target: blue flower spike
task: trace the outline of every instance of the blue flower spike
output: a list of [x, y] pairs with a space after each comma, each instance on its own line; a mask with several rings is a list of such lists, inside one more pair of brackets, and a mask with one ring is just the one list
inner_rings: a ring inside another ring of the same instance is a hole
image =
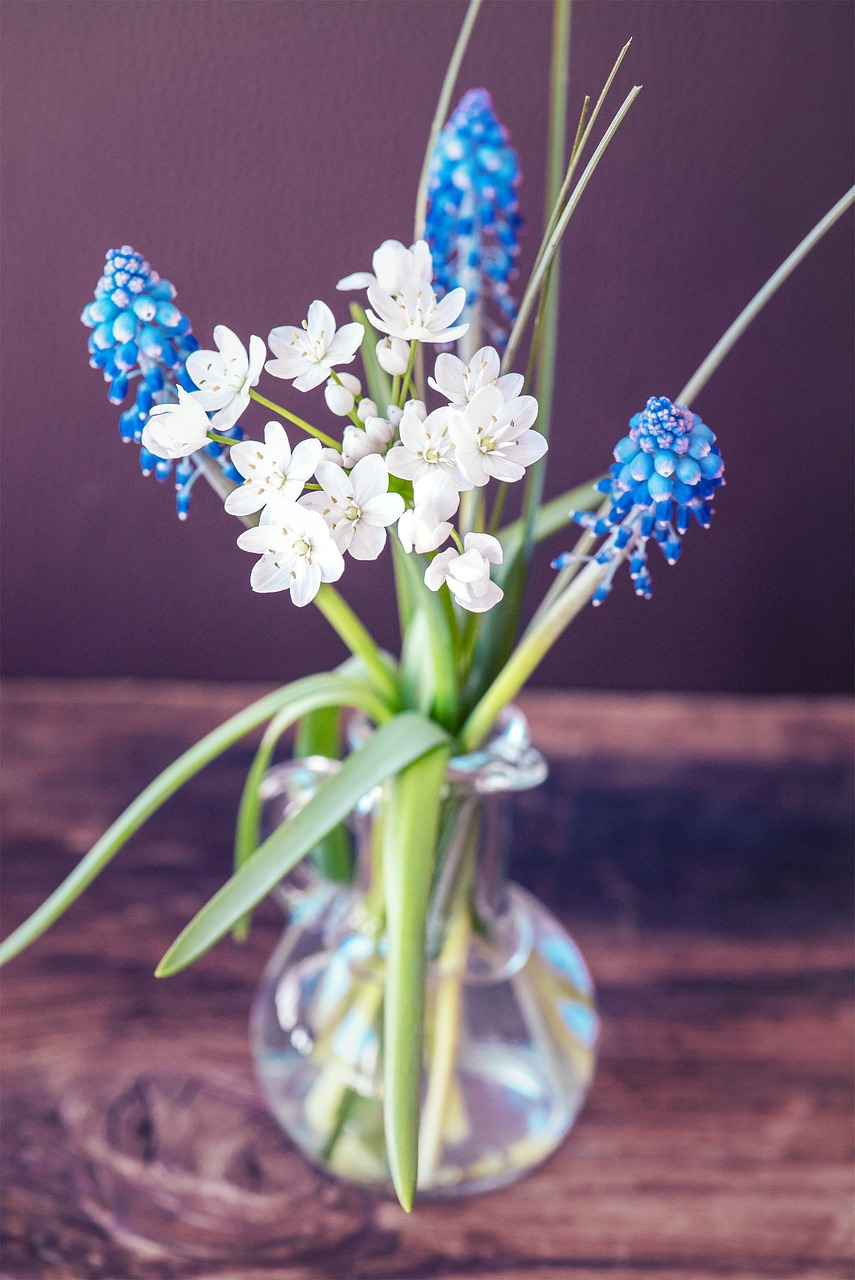
[[[109, 386], [108, 397], [112, 404], [121, 405], [127, 398], [132, 382], [137, 381], [134, 403], [121, 414], [118, 425], [122, 440], [139, 444], [152, 405], [177, 401], [177, 387], [193, 392], [196, 388], [185, 367], [187, 357], [200, 346], [185, 315], [174, 305], [175, 289], [169, 281], [160, 278], [143, 256], [127, 245], [107, 252], [104, 273], [96, 286], [94, 300], [85, 307], [80, 320], [91, 330], [88, 341], [91, 367], [100, 369]], [[178, 515], [181, 520], [187, 517], [191, 487], [200, 471], [195, 455], [175, 467]], [[141, 445], [140, 464], [144, 475], [154, 474], [162, 482], [173, 473], [173, 462], [156, 457]], [[225, 475], [239, 483], [242, 478], [231, 465], [224, 447], [213, 443], [205, 450], [217, 460]], [[239, 426], [229, 431], [237, 440], [243, 438]]]
[[492, 341], [502, 349], [518, 312], [510, 291], [519, 245], [520, 220], [517, 191], [520, 175], [517, 155], [508, 143], [508, 134], [494, 113], [490, 95], [485, 89], [471, 89], [463, 97], [439, 136], [431, 161], [428, 182], [429, 201], [425, 234], [431, 248], [435, 272], [434, 285], [439, 294], [463, 286], [467, 291], [467, 303], [462, 319], [468, 321], [478, 303], [493, 302], [492, 314], [480, 314], [481, 324]]
[[673, 404], [667, 397], [650, 397], [643, 411], [630, 419], [629, 433], [616, 444], [609, 478], [598, 482], [598, 490], [609, 495], [611, 505], [606, 515], [572, 511], [573, 520], [584, 529], [606, 540], [595, 555], [578, 558], [567, 552], [553, 561], [553, 568], [561, 569], [579, 559], [600, 563], [607, 569], [591, 601], [596, 606], [610, 593], [616, 571], [626, 561], [638, 595], [650, 600], [653, 588], [647, 563], [647, 543], [653, 539], [670, 565], [675, 563], [682, 551], [682, 539], [693, 517], [702, 528], [708, 528], [713, 514], [711, 502], [715, 489], [724, 484], [724, 463], [713, 432], [687, 407]]

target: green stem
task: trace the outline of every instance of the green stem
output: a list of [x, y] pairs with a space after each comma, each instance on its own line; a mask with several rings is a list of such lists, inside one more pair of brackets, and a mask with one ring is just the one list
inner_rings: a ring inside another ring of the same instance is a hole
[[525, 292], [516, 321], [507, 345], [502, 368], [511, 368], [517, 348], [527, 325], [530, 314], [544, 281], [548, 268], [554, 257], [570, 219], [589, 181], [614, 135], [641, 89], [638, 85], [633, 87], [616, 114], [577, 183], [533, 272]]
[[475, 751], [489, 731], [502, 709], [516, 696], [551, 646], [572, 619], [591, 598], [603, 575], [604, 567], [594, 563], [586, 566], [546, 617], [534, 628], [529, 628], [509, 660], [471, 713], [462, 730], [460, 740], [463, 751]]
[[[62, 883], [23, 924], [0, 945], [0, 964], [4, 964], [36, 939], [73, 903], [147, 819], [159, 808], [188, 780], [240, 738], [270, 719], [295, 698], [294, 685], [279, 690], [252, 704], [210, 733], [185, 752], [144, 789], [96, 843]], [[313, 688], [318, 678], [311, 677], [299, 688]]]
[[417, 394], [412, 379], [413, 369], [419, 344], [415, 341], [410, 342], [410, 349], [407, 367], [403, 378], [397, 402], [398, 408], [403, 407], [407, 397], [407, 391], [408, 385], [412, 392], [413, 398], [417, 398]]
[[590, 118], [586, 121], [590, 98], [585, 98], [569, 163], [563, 183], [554, 201], [546, 232], [537, 254], [533, 271], [537, 270], [561, 215], [578, 163], [587, 145], [599, 114], [619, 69], [633, 41], [629, 40], [622, 48], [607, 78]]
[[369, 675], [379, 691], [396, 706], [400, 704], [400, 693], [398, 686], [373, 638], [341, 595], [330, 583], [321, 584], [314, 602], [351, 652], [362, 660]]
[[430, 130], [418, 185], [414, 226], [414, 239], [419, 241], [424, 235], [428, 201], [427, 189], [430, 165], [437, 139], [445, 121], [462, 60], [481, 4], [481, 0], [469, 0], [467, 11], [453, 52], [443, 82]]
[[807, 254], [843, 214], [855, 201], [855, 187], [852, 187], [825, 215], [799, 244], [757, 293], [730, 326], [678, 395], [676, 402], [687, 405], [694, 400], [738, 339], [765, 305]]
[[294, 424], [302, 430], [320, 440], [323, 444], [341, 453], [342, 448], [341, 443], [306, 421], [251, 389], [250, 397], [270, 410]]

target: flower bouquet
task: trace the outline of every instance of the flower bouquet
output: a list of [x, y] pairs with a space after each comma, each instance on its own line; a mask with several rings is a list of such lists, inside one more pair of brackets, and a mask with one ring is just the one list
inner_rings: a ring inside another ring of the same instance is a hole
[[[545, 229], [529, 280], [517, 289], [518, 162], [485, 90], [471, 90], [449, 116], [457, 74], [481, 1], [471, 0], [438, 102], [417, 193], [413, 243], [386, 238], [373, 255], [372, 269], [338, 281], [338, 290], [365, 293], [343, 324], [325, 301], [315, 300], [304, 320], [243, 341], [225, 325], [216, 326], [212, 349], [201, 349], [172, 289], [129, 245], [112, 251], [84, 316], [92, 366], [101, 370], [119, 406], [122, 439], [139, 444], [142, 471], [175, 480], [179, 517], [187, 517], [192, 489], [203, 476], [241, 525], [237, 546], [254, 556], [251, 589], [290, 595], [286, 607], [317, 606], [351, 655], [336, 670], [294, 681], [247, 708], [187, 751], [146, 788], [55, 892], [1, 947], [4, 962], [30, 943], [66, 909], [150, 815], [187, 780], [244, 735], [264, 727], [237, 813], [234, 873], [172, 944], [156, 971], [167, 976], [190, 964], [227, 934], [245, 938], [253, 909], [271, 892], [285, 904], [290, 921], [254, 1005], [253, 1042], [259, 1076], [274, 1114], [312, 1161], [362, 1185], [391, 1186], [408, 1211], [417, 1190], [440, 1195], [501, 1185], [547, 1156], [570, 1128], [590, 1084], [598, 1029], [592, 983], [576, 946], [547, 909], [506, 879], [506, 797], [541, 783], [546, 769], [512, 700], [578, 612], [605, 600], [625, 566], [639, 596], [651, 597], [650, 551], [675, 564], [691, 523], [707, 529], [725, 468], [714, 434], [691, 407], [701, 389], [753, 317], [854, 198], [851, 191], [822, 219], [742, 312], [677, 396], [649, 396], [618, 440], [609, 472], [543, 501], [558, 343], [558, 279], [563, 238], [575, 209], [640, 90], [633, 86], [604, 129], [597, 127], [629, 46], [620, 53], [596, 102], [585, 97], [570, 146], [566, 135], [569, 0], [554, 6]], [[353, 562], [390, 558], [402, 640], [396, 656], [383, 651], [335, 586]], [[576, 544], [553, 560], [554, 583], [522, 627], [529, 564], [543, 540], [575, 522]], [[280, 738], [296, 725], [294, 760], [273, 765]], [[269, 397], [276, 380], [290, 384], [287, 407]], [[247, 425], [253, 402], [267, 410], [267, 424]]]

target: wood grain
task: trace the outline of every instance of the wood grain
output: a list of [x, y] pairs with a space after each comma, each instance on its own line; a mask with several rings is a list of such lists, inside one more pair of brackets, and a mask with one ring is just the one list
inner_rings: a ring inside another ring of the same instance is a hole
[[[246, 1037], [248, 1004], [282, 922], [267, 903], [245, 948], [223, 944], [191, 971], [158, 983], [151, 971], [170, 940], [228, 871], [233, 813], [252, 744], [240, 746], [170, 801], [63, 920], [3, 975], [3, 1280], [417, 1280], [678, 1277], [682, 1280], [851, 1277], [852, 1273], [851, 706], [841, 702], [537, 694], [526, 700], [536, 739], [552, 758], [547, 787], [519, 799], [515, 875], [562, 911], [597, 979], [604, 1024], [601, 1063], [588, 1106], [568, 1142], [543, 1169], [511, 1189], [451, 1205], [420, 1204], [409, 1218], [392, 1203], [324, 1180], [293, 1152], [263, 1108], [253, 1081]], [[4, 701], [4, 933], [32, 909], [146, 781], [183, 747], [261, 691], [243, 686], [24, 683], [7, 685]]]

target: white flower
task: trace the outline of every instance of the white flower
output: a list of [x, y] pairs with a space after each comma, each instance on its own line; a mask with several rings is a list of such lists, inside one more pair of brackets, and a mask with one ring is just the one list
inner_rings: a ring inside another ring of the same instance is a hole
[[390, 375], [399, 376], [405, 374], [409, 363], [409, 345], [401, 338], [387, 336], [379, 340], [376, 346], [376, 357], [382, 369]]
[[441, 353], [437, 358], [433, 377], [428, 379], [429, 385], [439, 392], [450, 404], [463, 406], [471, 399], [477, 390], [486, 385], [496, 385], [507, 401], [520, 395], [524, 381], [523, 375], [515, 373], [500, 375], [500, 357], [494, 347], [486, 346], [478, 350], [467, 363], [450, 353]]
[[430, 248], [425, 240], [417, 241], [409, 250], [400, 242], [388, 239], [375, 251], [372, 261], [374, 274], [363, 272], [354, 273], [340, 280], [337, 285], [338, 290], [360, 289], [375, 285], [391, 295], [398, 293], [405, 285], [414, 281], [423, 281], [430, 285], [433, 277], [433, 266]]
[[501, 545], [494, 537], [485, 534], [467, 533], [464, 539], [464, 554], [450, 548], [436, 556], [425, 572], [425, 583], [432, 591], [438, 591], [445, 582], [460, 606], [471, 612], [486, 612], [503, 598], [503, 590], [490, 580], [489, 563], [500, 564], [503, 558]]
[[175, 459], [189, 456], [208, 444], [207, 434], [211, 427], [208, 417], [194, 395], [178, 387], [178, 402], [152, 406], [141, 439], [142, 445], [158, 458]]
[[348, 475], [342, 468], [323, 462], [317, 468], [317, 477], [324, 494], [310, 493], [301, 498], [302, 505], [320, 513], [329, 525], [335, 543], [341, 552], [347, 551], [358, 560], [374, 560], [381, 554], [386, 542], [386, 527], [398, 520], [404, 509], [404, 502], [400, 495], [388, 492], [389, 475], [381, 457], [373, 454], [360, 459]]
[[253, 567], [250, 582], [255, 592], [272, 592], [289, 589], [293, 603], [301, 608], [314, 598], [322, 582], [333, 582], [340, 578], [344, 570], [344, 560], [334, 542], [328, 525], [320, 514], [296, 503], [287, 502], [277, 509], [275, 516], [269, 507], [264, 510], [259, 526], [244, 531], [237, 539], [238, 547], [261, 556]]
[[462, 288], [453, 289], [440, 301], [429, 283], [421, 280], [408, 282], [393, 295], [376, 285], [368, 286], [368, 299], [373, 309], [367, 312], [368, 318], [377, 329], [393, 337], [429, 343], [443, 343], [455, 340], [467, 331], [469, 324], [455, 325], [466, 304], [466, 290]]
[[334, 366], [351, 363], [363, 339], [364, 327], [357, 323], [350, 323], [337, 330], [333, 313], [325, 303], [316, 299], [309, 307], [307, 318], [301, 327], [281, 326], [271, 330], [268, 339], [269, 346], [277, 358], [267, 362], [265, 369], [274, 376], [293, 381], [295, 388], [305, 392], [319, 385], [328, 378]]
[[423, 418], [418, 411], [424, 407], [414, 401], [412, 407], [406, 408], [399, 425], [401, 443], [393, 446], [387, 455], [386, 461], [390, 473], [397, 477], [414, 481], [435, 474], [444, 476], [448, 486], [454, 490], [465, 490], [473, 487], [457, 465], [454, 445], [449, 432], [449, 421], [452, 411], [447, 408], [440, 408]]
[[456, 458], [461, 471], [475, 486], [482, 487], [493, 477], [502, 481], [517, 482], [524, 474], [525, 468], [543, 456], [547, 449], [547, 441], [541, 434], [529, 429], [537, 416], [538, 407], [535, 397], [525, 396], [506, 401], [497, 385], [488, 385], [477, 391], [462, 412], [453, 411], [448, 431], [456, 447]]
[[455, 513], [459, 505], [459, 494], [435, 471], [431, 476], [416, 481], [414, 485], [415, 508], [404, 512], [398, 523], [398, 533], [405, 552], [429, 553], [445, 543], [453, 530], [448, 518]]
[[264, 342], [257, 336], [250, 337], [249, 354], [236, 334], [225, 326], [219, 325], [214, 329], [213, 336], [218, 351], [199, 350], [189, 354], [186, 363], [187, 372], [199, 389], [192, 394], [205, 411], [213, 414], [210, 426], [222, 430], [233, 426], [249, 404], [251, 387], [258, 383], [266, 352]]
[[355, 398], [361, 394], [361, 384], [359, 379], [351, 374], [345, 372], [337, 376], [337, 380], [332, 378], [327, 382], [324, 393], [327, 406], [335, 416], [346, 417], [352, 412], [355, 402]]
[[357, 407], [357, 416], [361, 422], [365, 423], [369, 418], [378, 416], [378, 409], [376, 403], [369, 398], [364, 396]]
[[243, 441], [235, 444], [230, 451], [231, 460], [245, 480], [244, 484], [230, 493], [225, 502], [225, 509], [229, 514], [240, 516], [256, 512], [269, 505], [277, 507], [283, 502], [295, 502], [321, 459], [322, 447], [319, 441], [312, 439], [299, 441], [292, 453], [285, 430], [280, 423], [273, 421], [264, 426], [264, 444], [256, 441]]
[[387, 419], [377, 416], [368, 418], [363, 430], [351, 424], [345, 428], [342, 440], [342, 453], [341, 458], [344, 466], [349, 468], [361, 459], [371, 454], [384, 455], [390, 444], [397, 434], [397, 427]]

